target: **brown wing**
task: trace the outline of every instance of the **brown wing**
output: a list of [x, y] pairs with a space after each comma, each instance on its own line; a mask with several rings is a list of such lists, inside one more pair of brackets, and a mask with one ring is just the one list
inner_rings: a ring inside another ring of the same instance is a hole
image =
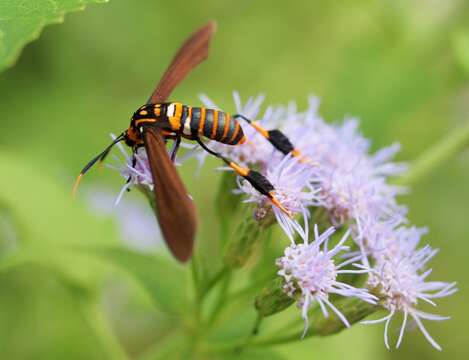
[[181, 262], [185, 262], [191, 257], [196, 229], [196, 212], [193, 202], [189, 197], [185, 187], [166, 151], [164, 140], [157, 129], [149, 127], [144, 130], [144, 141], [147, 154], [153, 179], [155, 200], [157, 209], [156, 215], [166, 242], [173, 255]]
[[182, 81], [190, 71], [200, 63], [207, 58], [209, 45], [211, 39], [216, 29], [216, 23], [211, 21], [191, 35], [182, 46], [167, 69], [147, 103], [161, 103], [166, 101], [170, 94], [180, 81]]

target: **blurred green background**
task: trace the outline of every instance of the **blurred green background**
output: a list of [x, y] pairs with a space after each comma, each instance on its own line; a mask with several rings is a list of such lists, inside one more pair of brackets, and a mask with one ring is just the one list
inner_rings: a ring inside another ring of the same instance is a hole
[[[143, 359], [174, 358], [165, 352], [171, 341], [179, 341], [173, 330], [173, 318], [157, 309], [172, 307], [183, 296], [175, 292], [158, 307], [137, 282], [117, 268], [131, 268], [134, 275], [151, 288], [165, 293], [179, 273], [186, 280], [184, 270], [165, 258], [156, 257], [153, 250], [134, 259], [124, 251], [115, 219], [94, 214], [84, 195], [73, 203], [69, 196], [74, 177], [83, 165], [109, 142], [109, 132], [119, 133], [127, 126], [131, 113], [145, 101], [183, 38], [210, 18], [219, 21], [209, 59], [177, 88], [171, 99], [198, 105], [198, 93], [205, 92], [225, 110], [234, 111], [230, 93], [236, 88], [243, 98], [262, 92], [267, 95], [267, 103], [284, 103], [293, 99], [305, 107], [307, 95], [314, 94], [321, 98], [321, 114], [331, 122], [353, 114], [361, 119], [362, 131], [373, 140], [373, 149], [398, 141], [404, 146], [398, 160], [410, 161], [450, 132], [469, 121], [469, 1], [458, 0], [320, 1], [172, 1], [110, 0], [108, 4], [88, 6], [85, 11], [68, 14], [64, 24], [47, 27], [39, 39], [27, 46], [15, 66], [0, 74], [0, 213], [0, 353], [1, 359], [100, 359], [113, 357], [105, 349], [115, 341], [109, 334], [107, 318], [130, 357]], [[387, 352], [382, 341], [383, 326], [359, 326], [330, 338], [312, 339], [273, 349], [281, 359], [468, 359], [468, 254], [469, 155], [467, 150], [412, 186], [412, 192], [401, 200], [409, 205], [411, 222], [431, 229], [423, 240], [442, 250], [432, 263], [434, 280], [458, 281], [460, 292], [440, 301], [436, 313], [453, 316], [450, 321], [426, 325], [445, 351], [439, 353], [430, 346], [419, 331], [407, 331], [402, 348]], [[198, 240], [205, 266], [210, 267], [215, 224], [214, 187], [221, 177], [212, 169], [220, 164], [210, 159], [199, 179], [194, 178], [195, 162], [183, 167], [182, 173], [198, 205], [201, 224]], [[93, 171], [84, 179], [84, 188], [101, 187], [117, 194], [122, 181], [113, 171]], [[112, 254], [103, 250], [102, 260], [89, 253], [102, 244], [113, 248]], [[159, 260], [178, 271], [159, 274]], [[274, 358], [272, 354], [256, 354], [252, 358]], [[16, 248], [27, 248], [9, 261]], [[143, 203], [144, 199], [132, 193], [128, 196]]]

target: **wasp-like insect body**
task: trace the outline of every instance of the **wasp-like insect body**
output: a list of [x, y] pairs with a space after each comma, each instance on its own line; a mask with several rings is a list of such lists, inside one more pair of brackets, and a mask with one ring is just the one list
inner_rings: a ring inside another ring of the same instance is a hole
[[[155, 196], [156, 214], [165, 240], [170, 250], [177, 259], [184, 262], [191, 257], [197, 224], [195, 208], [174, 165], [175, 158], [181, 138], [195, 141], [206, 151], [222, 160], [238, 174], [249, 182], [252, 186], [286, 214], [292, 215], [276, 198], [275, 189], [268, 179], [258, 172], [239, 165], [209, 148], [201, 139], [206, 138], [222, 143], [235, 146], [244, 143], [246, 139], [239, 121], [243, 120], [250, 124], [278, 150], [284, 154], [301, 157], [300, 153], [296, 150], [285, 135], [278, 130], [266, 130], [257, 123], [239, 114], [231, 115], [223, 111], [201, 107], [194, 107], [177, 102], [167, 102], [167, 98], [175, 87], [190, 71], [207, 57], [209, 44], [215, 30], [215, 23], [210, 22], [187, 39], [172, 61], [147, 102], [133, 114], [129, 127], [98, 155], [91, 160], [81, 171], [74, 186], [74, 194], [83, 175], [96, 163], [104, 160], [114, 145], [123, 140], [132, 150], [134, 160], [138, 148], [145, 147], [153, 180], [153, 191]], [[175, 140], [175, 145], [169, 157], [165, 147], [167, 140]]]

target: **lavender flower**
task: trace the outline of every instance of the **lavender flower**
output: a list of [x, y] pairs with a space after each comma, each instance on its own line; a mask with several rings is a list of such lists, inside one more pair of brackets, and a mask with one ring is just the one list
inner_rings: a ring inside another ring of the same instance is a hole
[[356, 297], [373, 304], [377, 299], [365, 289], [359, 289], [337, 280], [337, 275], [345, 273], [367, 273], [369, 270], [362, 267], [356, 270], [340, 270], [344, 266], [358, 261], [361, 257], [354, 257], [336, 266], [333, 258], [342, 251], [349, 250], [348, 246], [343, 246], [349, 235], [349, 231], [345, 234], [335, 247], [329, 250], [328, 245], [329, 238], [336, 230], [332, 227], [319, 236], [317, 224], [314, 230], [314, 242], [308, 243], [306, 239], [302, 244], [292, 244], [285, 249], [284, 256], [278, 259], [276, 263], [280, 268], [278, 274], [286, 280], [283, 288], [284, 292], [291, 297], [298, 297], [298, 306], [301, 310], [301, 315], [305, 323], [303, 337], [309, 327], [308, 310], [317, 301], [325, 317], [329, 316], [327, 306], [339, 317], [346, 327], [350, 327], [349, 322], [341, 312], [328, 300], [329, 294], [338, 294], [345, 297]]
[[364, 321], [363, 324], [369, 324], [385, 322], [384, 340], [387, 348], [389, 348], [388, 329], [391, 319], [399, 312], [403, 312], [403, 320], [396, 345], [396, 349], [401, 344], [409, 315], [412, 317], [426, 338], [437, 350], [442, 349], [430, 335], [422, 323], [422, 319], [439, 321], [449, 319], [449, 317], [444, 317], [417, 310], [418, 300], [437, 306], [433, 299], [448, 296], [456, 292], [456, 283], [426, 281], [432, 270], [426, 268], [426, 263], [436, 255], [437, 251], [428, 246], [416, 250], [421, 235], [425, 231], [415, 228], [399, 228], [394, 231], [395, 238], [387, 238], [388, 247], [383, 247], [382, 251], [374, 254], [376, 264], [369, 277], [368, 285], [379, 293], [381, 299], [380, 304], [390, 313], [383, 318], [376, 320]]
[[312, 180], [321, 186], [322, 206], [329, 210], [332, 223], [340, 225], [350, 219], [359, 222], [370, 217], [379, 221], [395, 217], [403, 217], [406, 212], [405, 207], [399, 206], [395, 199], [404, 189], [387, 184], [387, 177], [401, 174], [405, 170], [405, 166], [401, 164], [396, 164], [389, 161], [399, 149], [398, 143], [383, 149], [373, 155], [369, 154], [370, 142], [357, 133], [358, 123], [357, 119], [346, 119], [342, 125], [330, 125], [321, 120], [315, 112], [317, 108], [317, 99], [311, 99], [310, 104], [311, 109], [305, 112], [302, 125], [290, 131], [286, 127], [285, 132], [290, 135], [291, 139], [298, 149], [319, 163]]

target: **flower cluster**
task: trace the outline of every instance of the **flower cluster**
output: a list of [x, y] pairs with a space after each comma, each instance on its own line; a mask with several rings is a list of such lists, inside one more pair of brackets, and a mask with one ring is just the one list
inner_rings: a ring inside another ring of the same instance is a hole
[[[424, 335], [435, 348], [439, 349], [438, 345], [430, 336], [420, 320], [442, 320], [446, 318], [416, 310], [419, 300], [436, 305], [431, 299], [447, 296], [457, 291], [454, 283], [425, 281], [430, 272], [425, 265], [437, 253], [428, 246], [419, 249], [420, 238], [426, 230], [407, 226], [407, 208], [397, 203], [396, 197], [407, 190], [389, 183], [389, 177], [399, 175], [406, 171], [407, 165], [393, 162], [392, 158], [401, 149], [398, 143], [370, 154], [371, 143], [358, 132], [358, 120], [349, 117], [339, 124], [327, 124], [318, 114], [319, 100], [311, 96], [307, 111], [298, 112], [295, 105], [268, 107], [258, 122], [267, 129], [277, 128], [282, 130], [301, 153], [315, 162], [318, 166], [309, 166], [288, 157], [284, 158], [274, 151], [268, 142], [247, 126], [242, 128], [255, 139], [251, 143], [234, 148], [213, 144], [223, 153], [247, 165], [259, 167], [282, 195], [281, 199], [294, 214], [301, 213], [303, 228], [297, 223], [290, 225], [283, 215], [273, 208], [278, 221], [291, 240], [293, 231], [298, 232], [306, 243], [308, 238], [308, 218], [313, 207], [326, 209], [329, 223], [335, 227], [348, 226], [359, 251], [346, 254], [351, 260], [361, 255], [365, 263], [357, 266], [369, 274], [368, 287], [380, 297], [380, 303], [390, 314], [380, 321], [385, 321], [385, 343], [388, 347], [388, 326], [391, 319], [397, 312], [402, 312], [404, 319], [396, 346], [400, 345], [409, 315], [413, 318]], [[284, 277], [287, 294], [299, 290], [303, 318], [313, 299], [323, 307], [320, 301], [331, 289], [320, 291], [313, 297], [309, 283], [303, 278], [326, 280], [332, 265], [325, 260], [326, 255], [313, 252], [313, 245], [291, 244], [279, 262], [282, 268], [280, 275]], [[235, 92], [236, 110], [241, 113], [260, 114], [261, 97], [249, 99], [245, 107], [240, 104], [239, 97]], [[265, 211], [266, 203], [246, 182], [240, 180], [238, 192], [246, 193], [248, 201], [257, 203], [259, 208]], [[292, 271], [297, 263], [304, 265], [303, 272]]]
[[[408, 225], [406, 207], [399, 204], [396, 198], [407, 189], [390, 184], [389, 178], [406, 172], [406, 165], [391, 161], [400, 148], [396, 143], [371, 154], [371, 142], [360, 134], [357, 119], [349, 118], [338, 124], [327, 123], [318, 114], [319, 101], [311, 96], [307, 110], [299, 112], [293, 102], [286, 106], [271, 106], [261, 113], [263, 96], [252, 97], [243, 105], [238, 94], [234, 93], [236, 112], [257, 122], [266, 129], [280, 129], [291, 141], [303, 157], [285, 156], [277, 150], [247, 122], [240, 123], [248, 140], [243, 145], [231, 146], [209, 140], [208, 147], [239, 164], [259, 170], [274, 186], [276, 199], [295, 217], [291, 218], [258, 192], [245, 180], [239, 178], [236, 193], [244, 195], [245, 201], [256, 205], [255, 218], [260, 220], [272, 213], [291, 241], [277, 264], [280, 268], [279, 275], [283, 280], [285, 293], [297, 300], [307, 327], [308, 309], [316, 302], [327, 317], [327, 306], [349, 327], [349, 323], [329, 299], [329, 293], [355, 297], [368, 302], [377, 300], [368, 291], [377, 296], [381, 307], [389, 312], [384, 318], [363, 323], [385, 322], [385, 344], [389, 348], [388, 329], [391, 319], [398, 313], [402, 313], [403, 319], [396, 347], [401, 344], [409, 315], [413, 319], [426, 338], [435, 348], [440, 349], [423, 325], [422, 320], [443, 320], [447, 318], [417, 310], [420, 301], [435, 305], [433, 299], [449, 296], [456, 291], [455, 283], [427, 281], [430, 271], [427, 264], [437, 251], [421, 244], [421, 236], [427, 231]], [[127, 155], [127, 163], [118, 170], [129, 180], [119, 196], [132, 184], [151, 189], [152, 183], [145, 152], [137, 153], [135, 165]], [[315, 226], [314, 241], [309, 242], [313, 211], [322, 210], [328, 217], [320, 225], [337, 228], [348, 228], [347, 234], [329, 251], [327, 247], [328, 240], [334, 232], [333, 228], [320, 235]], [[368, 276], [367, 291], [336, 280], [340, 273], [352, 273], [363, 273]], [[206, 153], [196, 146], [189, 154], [203, 163]], [[207, 107], [218, 108], [207, 96], [201, 98]], [[344, 244], [349, 237], [354, 251], [344, 252], [349, 249]], [[337, 253], [348, 260], [341, 262], [337, 260]]]

